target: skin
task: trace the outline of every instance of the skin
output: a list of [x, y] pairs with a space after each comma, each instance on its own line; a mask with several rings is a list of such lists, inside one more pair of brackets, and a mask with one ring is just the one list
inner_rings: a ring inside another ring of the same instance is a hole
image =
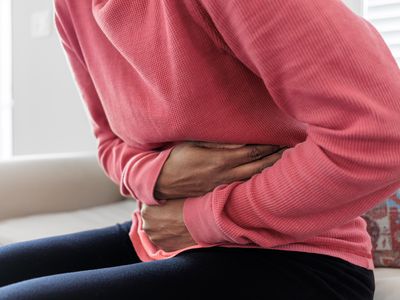
[[169, 252], [191, 246], [196, 244], [185, 226], [183, 218], [183, 208], [186, 198], [191, 197], [201, 196], [211, 191], [216, 187], [222, 184], [227, 184], [237, 181], [243, 181], [271, 166], [281, 158], [282, 154], [288, 147], [276, 145], [250, 145], [226, 144], [203, 142], [185, 142], [176, 146], [164, 164], [157, 181], [154, 192], [155, 198], [169, 200], [160, 205], [152, 206], [142, 204], [141, 211], [143, 222], [143, 229], [154, 244], [160, 248]]

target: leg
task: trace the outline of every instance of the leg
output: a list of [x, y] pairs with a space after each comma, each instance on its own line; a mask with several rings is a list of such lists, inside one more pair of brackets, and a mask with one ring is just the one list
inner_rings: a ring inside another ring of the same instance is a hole
[[[268, 259], [277, 262], [272, 265], [276, 268], [276, 276], [272, 276], [271, 285], [274, 285], [273, 293], [277, 299], [324, 299], [328, 300], [332, 299], [365, 300], [373, 300], [375, 288], [375, 281], [373, 271], [352, 264], [342, 259], [330, 256], [319, 254], [299, 252], [272, 250], [275, 252]], [[281, 278], [287, 278], [283, 282]], [[265, 260], [267, 256], [262, 259]]]
[[132, 246], [128, 235], [131, 224], [131, 220], [123, 223], [103, 228], [62, 235], [15, 243], [0, 247], [0, 287], [20, 281], [37, 277], [60, 273], [107, 267], [137, 262], [139, 261]]
[[335, 300], [373, 300], [373, 271], [358, 267], [344, 261], [329, 256], [297, 252], [273, 250], [221, 248], [211, 248], [190, 250], [170, 259], [55, 275], [32, 279], [0, 288], [0, 298], [6, 300], [23, 299], [28, 298], [33, 300], [40, 299], [139, 299], [146, 297], [148, 299], [195, 299], [214, 298], [255, 299], [306, 300], [320, 299]]

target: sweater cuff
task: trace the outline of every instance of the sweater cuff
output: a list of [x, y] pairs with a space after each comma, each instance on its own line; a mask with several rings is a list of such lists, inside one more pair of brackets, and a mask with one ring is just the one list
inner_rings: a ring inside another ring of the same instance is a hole
[[171, 148], [156, 152], [151, 152], [139, 158], [135, 157], [130, 160], [126, 166], [127, 170], [125, 176], [123, 177], [124, 183], [123, 185], [135, 199], [148, 205], [159, 205], [168, 200], [159, 200], [154, 197], [154, 191], [157, 180], [164, 165], [174, 147]]
[[223, 233], [218, 226], [215, 219], [212, 207], [212, 194], [211, 192], [202, 196], [187, 198], [184, 203], [183, 214], [184, 222], [190, 234], [197, 244], [206, 246], [223, 243], [229, 240]]

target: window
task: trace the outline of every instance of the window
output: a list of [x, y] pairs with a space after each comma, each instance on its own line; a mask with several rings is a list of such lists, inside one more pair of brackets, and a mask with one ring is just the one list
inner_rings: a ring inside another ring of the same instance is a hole
[[391, 50], [399, 66], [400, 66], [400, 0], [365, 0], [364, 13], [364, 18], [368, 20], [372, 24], [376, 27], [376, 29], [380, 32], [386, 43]]
[[11, 0], [0, 0], [0, 78], [0, 159], [5, 159], [11, 157], [12, 153], [12, 115], [11, 70]]

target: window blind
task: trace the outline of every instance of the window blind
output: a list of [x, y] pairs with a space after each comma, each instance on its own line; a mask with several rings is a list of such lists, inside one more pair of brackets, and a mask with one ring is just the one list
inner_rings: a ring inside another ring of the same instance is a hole
[[374, 25], [379, 32], [380, 32], [386, 43], [391, 50], [399, 66], [400, 66], [400, 0], [365, 0], [365, 17], [370, 23]]

